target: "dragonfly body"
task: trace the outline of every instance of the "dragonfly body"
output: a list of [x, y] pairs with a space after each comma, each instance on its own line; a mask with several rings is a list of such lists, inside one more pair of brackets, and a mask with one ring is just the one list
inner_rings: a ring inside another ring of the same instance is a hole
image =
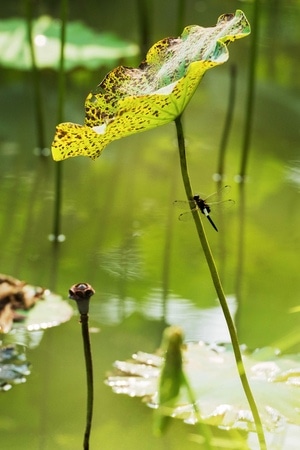
[[218, 232], [218, 230], [216, 226], [210, 216], [211, 209], [208, 203], [205, 202], [207, 201], [203, 199], [198, 195], [194, 195], [193, 198], [197, 207], [207, 218], [215, 230]]
[[191, 217], [191, 211], [199, 211], [206, 216], [208, 220], [216, 231], [218, 231], [217, 227], [213, 221], [210, 216], [211, 208], [212, 207], [224, 205], [222, 206], [229, 206], [234, 204], [234, 201], [230, 199], [222, 200], [224, 194], [230, 190], [230, 186], [226, 185], [216, 193], [210, 195], [204, 199], [199, 195], [194, 195], [192, 200], [190, 202], [182, 201], [174, 201], [175, 205], [181, 206], [184, 205], [186, 206], [190, 204], [190, 211], [184, 213], [180, 214], [179, 219], [184, 221]]

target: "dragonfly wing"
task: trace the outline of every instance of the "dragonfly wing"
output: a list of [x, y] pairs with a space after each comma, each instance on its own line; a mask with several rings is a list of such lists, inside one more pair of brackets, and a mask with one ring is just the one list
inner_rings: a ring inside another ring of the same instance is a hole
[[211, 204], [214, 202], [216, 203], [224, 200], [226, 196], [227, 196], [231, 189], [231, 186], [227, 185], [226, 185], [221, 188], [221, 189], [206, 197], [205, 196], [203, 197], [206, 203]]
[[179, 215], [178, 219], [181, 221], [187, 221], [191, 220], [192, 216], [192, 211], [197, 209], [197, 207], [194, 200], [188, 201], [184, 201], [176, 200], [172, 203], [178, 208], [188, 210], [186, 209], [190, 208], [189, 210], [184, 212]]
[[190, 201], [184, 201], [176, 200], [172, 203], [178, 208], [183, 209], [188, 209], [190, 207], [194, 207], [195, 205], [195, 204], [194, 200]]
[[235, 203], [235, 201], [231, 199], [226, 199], [226, 200], [211, 202], [206, 202], [211, 208], [215, 209], [214, 207], [216, 206], [218, 211], [226, 209], [232, 207]]
[[[210, 207], [214, 208], [216, 206], [220, 209], [226, 209], [234, 205], [236, 203], [231, 199], [223, 199], [227, 195], [231, 188], [229, 185], [226, 185], [218, 191], [210, 195], [203, 200], [202, 196], [199, 197], [199, 199], [202, 203], [206, 204], [208, 208], [204, 212], [201, 207], [200, 210], [208, 219], [211, 223], [214, 228], [218, 231], [215, 225], [212, 221], [209, 215], [208, 211]], [[196, 207], [195, 200], [187, 201], [183, 201], [177, 200], [172, 203], [177, 207], [183, 209], [190, 207], [191, 210], [195, 210], [199, 209], [197, 205]], [[179, 215], [179, 220], [184, 221], [190, 220], [192, 216], [191, 211], [187, 211]]]
[[181, 213], [178, 218], [181, 222], [182, 221], [186, 222], [191, 220], [192, 219], [192, 215], [191, 211], [188, 211]]

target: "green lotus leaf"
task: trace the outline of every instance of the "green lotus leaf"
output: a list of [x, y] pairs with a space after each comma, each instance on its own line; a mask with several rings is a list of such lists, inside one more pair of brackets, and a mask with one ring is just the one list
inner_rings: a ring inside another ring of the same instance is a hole
[[181, 36], [177, 38], [166, 38], [156, 43], [148, 52], [146, 58], [138, 68], [132, 68], [120, 66], [108, 73], [98, 87], [97, 91], [88, 95], [85, 104], [86, 117], [84, 125], [69, 123], [58, 124], [52, 147], [52, 153], [54, 160], [58, 161], [70, 157], [84, 155], [94, 159], [99, 156], [106, 145], [114, 140], [171, 122], [182, 113], [192, 97], [205, 72], [209, 69], [227, 61], [229, 56], [227, 46], [232, 41], [247, 36], [250, 32], [250, 26], [243, 12], [238, 9], [235, 14], [225, 14], [220, 17], [215, 27], [205, 28], [198, 26], [189, 26], [185, 28]]
[[[138, 46], [124, 41], [111, 33], [97, 33], [78, 20], [73, 22], [68, 22], [66, 30], [66, 42], [64, 52], [64, 64], [65, 70], [70, 70], [80, 66], [90, 69], [94, 69], [102, 65], [107, 65], [112, 68], [122, 58], [135, 56], [138, 52]], [[6, 67], [22, 70], [29, 70], [32, 66], [30, 51], [27, 36], [26, 24], [23, 18], [13, 18], [0, 21], [0, 64]], [[42, 16], [33, 21], [33, 38], [37, 67], [40, 68], [50, 68], [57, 69], [59, 65], [61, 44], [60, 40], [61, 26], [60, 21], [47, 16]]]
[[[249, 431], [254, 431], [253, 418], [238, 376], [234, 357], [231, 345], [210, 345], [201, 342], [186, 344], [182, 351], [183, 364], [181, 369], [192, 390], [201, 417], [201, 421], [228, 429], [238, 428]], [[244, 351], [243, 358], [251, 388], [258, 406], [263, 425], [269, 432], [281, 432], [289, 423], [300, 426], [300, 415], [299, 411], [300, 397], [300, 362], [299, 355], [288, 355], [278, 356], [273, 348], [265, 348], [251, 353]], [[105, 382], [115, 393], [128, 395], [132, 397], [141, 397], [147, 401], [148, 405], [156, 409], [161, 403], [160, 389], [167, 360], [159, 355], [138, 352], [128, 361], [116, 361], [114, 365], [118, 373], [110, 375]], [[173, 399], [173, 403], [169, 403], [165, 413], [175, 418], [181, 419], [190, 424], [194, 424], [199, 420], [194, 407], [182, 384], [183, 389], [177, 389], [174, 395], [168, 396]]]

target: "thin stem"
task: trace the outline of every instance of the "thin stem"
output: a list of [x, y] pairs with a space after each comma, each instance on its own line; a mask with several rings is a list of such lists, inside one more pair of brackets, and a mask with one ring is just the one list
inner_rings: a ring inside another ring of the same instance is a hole
[[[197, 211], [192, 210], [194, 220], [197, 232], [210, 272], [215, 289], [220, 302], [230, 335], [234, 354], [240, 379], [252, 413], [254, 420], [261, 450], [267, 449], [261, 421], [257, 407], [247, 378], [234, 323], [229, 310], [224, 292], [205, 232], [202, 223], [201, 219]], [[193, 199], [192, 189], [189, 177], [186, 156], [184, 136], [181, 119], [180, 115], [175, 121], [180, 159], [181, 172], [185, 190], [188, 200]], [[193, 209], [193, 205], [191, 203], [191, 209]]]
[[152, 2], [148, 0], [137, 0], [136, 2], [138, 17], [140, 36], [140, 48], [143, 59], [144, 58], [150, 46], [151, 38], [151, 27], [153, 20], [153, 13]]
[[237, 301], [240, 305], [243, 298], [243, 277], [245, 262], [245, 230], [246, 226], [245, 219], [245, 214], [246, 206], [245, 208], [246, 200], [246, 194], [245, 190], [246, 186], [242, 181], [239, 185], [239, 191], [238, 189], [239, 197], [239, 206], [238, 215], [239, 219], [238, 224], [239, 224], [237, 232], [237, 243], [238, 253], [237, 251], [236, 278], [235, 289]]
[[258, 50], [259, 28], [260, 4], [260, 0], [255, 0], [253, 6], [252, 35], [252, 42], [250, 54], [246, 107], [246, 112], [243, 136], [241, 161], [238, 179], [240, 181], [239, 190], [239, 227], [237, 235], [238, 239], [237, 273], [236, 280], [236, 294], [238, 301], [242, 301], [242, 278], [244, 269], [245, 239], [245, 207], [246, 201], [245, 182], [250, 150], [253, 117], [255, 94], [255, 86], [257, 59]]
[[[64, 53], [66, 37], [66, 26], [68, 6], [68, 0], [62, 0], [61, 5], [61, 34], [60, 41], [61, 39], [60, 56], [59, 70], [58, 77], [58, 84], [59, 88], [57, 118], [57, 123], [63, 122], [64, 109], [65, 87], [64, 58]], [[58, 238], [60, 234], [61, 228], [61, 220], [62, 198], [63, 170], [63, 162], [59, 162], [55, 164], [55, 191], [54, 214], [53, 234], [53, 238], [54, 242], [58, 242]]]
[[185, 16], [186, 8], [186, 1], [184, 0], [178, 0], [177, 21], [177, 32], [179, 36], [182, 32], [184, 27]]
[[224, 176], [225, 158], [226, 150], [232, 123], [234, 109], [235, 105], [236, 91], [236, 74], [237, 70], [235, 65], [230, 65], [230, 86], [229, 93], [227, 110], [226, 117], [221, 139], [219, 153], [219, 159], [217, 167], [217, 174], [220, 175], [220, 182]]
[[54, 209], [54, 213], [53, 236], [52, 234], [54, 243], [59, 242], [60, 233], [61, 229], [61, 219], [62, 199], [62, 195], [63, 173], [63, 161], [55, 163], [55, 190]]
[[42, 151], [45, 147], [44, 123], [42, 103], [42, 98], [39, 71], [37, 67], [36, 60], [33, 38], [32, 25], [32, 0], [25, 0], [26, 12], [27, 34], [30, 52], [31, 60], [31, 70], [33, 83], [34, 97], [35, 112], [37, 129], [37, 135], [38, 147], [40, 154], [43, 154]]
[[171, 165], [172, 163], [172, 173], [170, 181], [170, 190], [169, 195], [170, 199], [169, 204], [170, 206], [166, 217], [165, 232], [164, 246], [162, 258], [163, 265], [162, 266], [162, 291], [163, 313], [163, 320], [166, 321], [167, 313], [170, 279], [170, 265], [171, 258], [172, 248], [174, 237], [174, 208], [172, 208], [172, 199], [174, 199], [174, 194], [176, 187], [177, 182], [176, 171], [174, 170], [175, 166], [175, 158], [172, 158]]
[[89, 440], [92, 422], [93, 406], [93, 373], [92, 358], [90, 342], [88, 326], [88, 314], [81, 314], [80, 318], [83, 342], [84, 348], [85, 362], [86, 368], [87, 390], [87, 402], [86, 423], [86, 427], [84, 436], [83, 449], [88, 450], [89, 448]]
[[61, 9], [60, 14], [61, 26], [60, 43], [61, 41], [60, 50], [59, 70], [58, 75], [58, 92], [59, 90], [58, 104], [57, 117], [59, 123], [63, 120], [64, 110], [65, 86], [65, 70], [64, 72], [65, 60], [64, 55], [65, 51], [66, 33], [66, 28], [68, 8], [68, 0], [61, 0]]
[[242, 156], [240, 169], [240, 173], [239, 173], [241, 181], [244, 181], [246, 174], [246, 169], [247, 167], [249, 154], [252, 128], [253, 116], [254, 105], [255, 89], [256, 67], [258, 48], [259, 17], [260, 13], [260, 0], [255, 0], [254, 5], [252, 25], [252, 41], [250, 57], [248, 80], [247, 96], [246, 107], [246, 116], [245, 120], [243, 141], [242, 148]]

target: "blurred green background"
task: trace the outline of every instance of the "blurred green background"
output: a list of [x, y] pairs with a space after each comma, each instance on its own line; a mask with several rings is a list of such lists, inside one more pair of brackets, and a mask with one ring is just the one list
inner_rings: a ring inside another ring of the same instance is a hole
[[[18, 70], [2, 65], [0, 69], [0, 200], [1, 272], [53, 290], [66, 298], [71, 284], [86, 281], [95, 288], [90, 317], [91, 324], [98, 332], [91, 335], [95, 375], [95, 409], [90, 448], [123, 449], [192, 449], [201, 447], [189, 440], [190, 427], [176, 421], [161, 440], [152, 435], [152, 412], [138, 400], [114, 395], [102, 381], [116, 359], [127, 359], [135, 350], [153, 351], [158, 347], [164, 326], [171, 323], [182, 326], [188, 340], [224, 341], [228, 339], [204, 257], [199, 247], [193, 222], [181, 223], [172, 201], [184, 198], [174, 124], [112, 142], [96, 161], [81, 157], [70, 159], [63, 163], [62, 230], [67, 239], [56, 248], [48, 239], [53, 230], [55, 162], [49, 157], [36, 156], [37, 137], [32, 76], [29, 70]], [[252, 348], [284, 344], [287, 335], [299, 325], [299, 314], [290, 312], [299, 302], [299, 228], [300, 224], [299, 191], [300, 178], [299, 131], [300, 104], [299, 99], [300, 1], [272, 0], [261, 4], [255, 106], [247, 177], [243, 271], [240, 275], [238, 264], [239, 197], [236, 176], [239, 171], [244, 128], [251, 36], [229, 46], [230, 60], [206, 74], [184, 115], [184, 123], [191, 180], [195, 191], [210, 194], [217, 189], [213, 180], [227, 108], [231, 65], [237, 68], [236, 100], [233, 124], [227, 149], [225, 183], [231, 185], [230, 197], [236, 200], [235, 206], [221, 215], [212, 211], [212, 216], [220, 230], [217, 234], [206, 220], [204, 225], [228, 295], [236, 312], [236, 323], [240, 342]], [[1, 444], [5, 450], [74, 450], [81, 447], [85, 415], [85, 373], [79, 324], [76, 316], [68, 323], [46, 331], [38, 347], [27, 350], [27, 358], [32, 364], [32, 372], [25, 385], [15, 387], [1, 397]], [[141, 24], [137, 1], [89, 1], [70, 1], [68, 21], [81, 20], [97, 33], [112, 32], [126, 42], [140, 46]], [[65, 121], [84, 123], [84, 97], [94, 89], [113, 66], [107, 64], [93, 70], [80, 66], [66, 72]], [[220, 14], [243, 9], [251, 24], [254, 2], [210, 0], [196, 1], [186, 1], [183, 25], [213, 26]], [[164, 37], [177, 35], [178, 20], [176, 1], [148, 1], [150, 15], [147, 39], [151, 44]], [[48, 68], [40, 71], [46, 145], [50, 147], [57, 122], [58, 76], [55, 70]], [[60, 1], [33, 1], [34, 18], [45, 14], [59, 18]], [[14, 1], [2, 5], [1, 18], [24, 17], [24, 2]], [[144, 56], [138, 54], [120, 59], [121, 64], [137, 66]], [[242, 285], [239, 303], [234, 302], [237, 282]], [[294, 342], [293, 351], [299, 351], [299, 345]]]

